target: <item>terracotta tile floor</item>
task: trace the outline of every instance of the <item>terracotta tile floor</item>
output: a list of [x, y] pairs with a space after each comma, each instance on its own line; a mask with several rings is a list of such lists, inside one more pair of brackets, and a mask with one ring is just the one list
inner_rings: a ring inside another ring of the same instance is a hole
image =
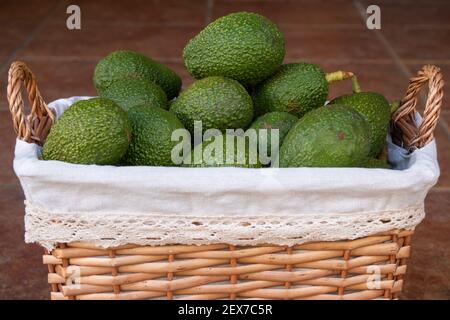
[[[12, 159], [14, 136], [5, 96], [7, 68], [12, 60], [24, 59], [36, 74], [43, 94], [47, 101], [73, 95], [93, 95], [95, 91], [91, 83], [92, 72], [97, 60], [107, 52], [121, 48], [140, 50], [167, 64], [182, 76], [184, 87], [192, 81], [182, 64], [181, 51], [187, 40], [214, 18], [230, 12], [246, 10], [262, 13], [277, 23], [286, 35], [287, 61], [308, 60], [322, 65], [324, 70], [349, 69], [359, 75], [363, 89], [379, 91], [391, 99], [399, 99], [406, 88], [409, 76], [415, 73], [425, 62], [440, 65], [448, 82], [450, 77], [450, 3], [444, 0], [390, 1], [377, 1], [381, 8], [382, 31], [368, 31], [362, 18], [369, 1], [363, 0], [300, 0], [296, 1], [274, 0], [269, 1], [243, 0], [148, 1], [142, 0], [114, 1], [77, 1], [82, 11], [82, 31], [68, 31], [65, 26], [67, 1], [37, 0], [6, 0], [0, 2], [0, 19], [3, 31], [0, 40], [0, 198], [0, 299], [48, 299], [45, 268], [41, 262], [41, 249], [36, 245], [25, 245], [23, 239], [23, 193], [12, 169]], [[413, 249], [402, 297], [406, 299], [450, 299], [450, 214], [450, 111], [447, 97], [436, 135], [442, 173], [439, 182], [426, 198], [427, 218], [417, 229], [413, 242]], [[331, 98], [349, 90], [349, 83], [340, 83], [331, 88]]]

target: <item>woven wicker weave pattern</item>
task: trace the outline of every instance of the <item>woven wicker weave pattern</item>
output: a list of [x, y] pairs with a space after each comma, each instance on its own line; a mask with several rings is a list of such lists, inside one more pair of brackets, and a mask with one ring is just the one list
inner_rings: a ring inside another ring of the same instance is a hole
[[[40, 145], [44, 142], [49, 130], [55, 119], [54, 115], [44, 101], [36, 84], [36, 79], [34, 75], [25, 63], [18, 61], [12, 63], [8, 74], [8, 79], [7, 94], [10, 110], [12, 117], [14, 129], [19, 138], [27, 142], [32, 142]], [[26, 88], [28, 95], [28, 99], [31, 105], [31, 111], [29, 115], [25, 116], [24, 103], [22, 97], [21, 90], [22, 82]]]
[[402, 287], [403, 282], [402, 278], [406, 271], [406, 261], [410, 253], [410, 237], [413, 231], [394, 231], [388, 234], [367, 237], [351, 241], [327, 242], [318, 242], [291, 247], [269, 246], [236, 247], [223, 244], [199, 246], [129, 246], [107, 249], [100, 249], [86, 243], [77, 243], [62, 245], [51, 253], [44, 256], [44, 263], [48, 265], [49, 271], [48, 280], [52, 288], [51, 299], [147, 299], [151, 298], [174, 299], [367, 299], [383, 298], [388, 299], [396, 298]]
[[[444, 82], [441, 71], [438, 67], [431, 65], [425, 65], [417, 74], [417, 76], [411, 78], [407, 91], [398, 109], [393, 115], [393, 125], [399, 129], [395, 132], [404, 146], [408, 149], [421, 148], [430, 142], [434, 136], [434, 132], [440, 113], [442, 103]], [[417, 101], [419, 93], [423, 86], [428, 81], [428, 94], [424, 112], [422, 124], [417, 128], [415, 121], [416, 109]]]

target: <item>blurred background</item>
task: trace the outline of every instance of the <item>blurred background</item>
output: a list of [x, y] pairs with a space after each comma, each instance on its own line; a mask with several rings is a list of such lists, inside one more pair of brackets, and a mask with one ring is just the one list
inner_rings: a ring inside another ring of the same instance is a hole
[[[0, 299], [48, 299], [47, 271], [41, 260], [42, 249], [37, 245], [24, 244], [23, 228], [24, 198], [19, 183], [12, 170], [13, 151], [15, 140], [6, 98], [7, 73], [10, 63], [15, 60], [24, 60], [35, 73], [41, 93], [47, 102], [64, 97], [96, 94], [92, 81], [93, 70], [98, 60], [110, 52], [119, 49], [132, 49], [143, 53], [167, 65], [182, 76], [184, 88], [193, 81], [182, 64], [182, 49], [188, 41], [210, 22], [219, 17], [235, 11], [250, 11], [262, 14], [278, 24], [286, 39], [286, 62], [307, 61], [319, 64], [327, 73], [339, 69], [355, 72], [363, 90], [380, 92], [390, 100], [401, 99], [408, 85], [408, 79], [427, 63], [435, 64], [441, 68], [446, 80], [450, 82], [450, 0], [380, 0], [375, 2], [363, 0], [188, 0], [65, 1], [51, 0], [0, 0], [0, 127]], [[450, 162], [450, 110], [446, 98], [435, 136], [438, 143], [441, 178], [426, 199], [427, 218], [416, 228], [402, 299], [450, 299]], [[366, 8], [375, 3], [381, 8], [381, 30], [369, 30], [366, 25]], [[69, 30], [66, 26], [67, 6], [77, 4], [81, 10], [81, 30]], [[343, 82], [331, 86], [330, 97], [350, 91], [350, 82]]]

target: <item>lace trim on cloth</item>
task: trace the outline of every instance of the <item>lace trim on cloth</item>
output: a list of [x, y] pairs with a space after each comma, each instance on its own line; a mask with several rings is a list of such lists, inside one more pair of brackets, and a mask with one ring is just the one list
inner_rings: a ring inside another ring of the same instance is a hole
[[191, 216], [140, 214], [112, 215], [89, 213], [57, 214], [48, 212], [27, 203], [25, 219], [25, 242], [30, 243], [36, 242], [51, 251], [57, 243], [67, 243], [79, 241], [88, 242], [100, 247], [106, 248], [129, 244], [156, 246], [174, 244], [199, 245], [223, 243], [234, 245], [254, 245], [269, 244], [290, 246], [313, 241], [325, 241], [350, 240], [396, 229], [413, 229], [425, 216], [424, 205], [420, 204], [400, 210], [354, 213], [269, 216], [264, 215], [239, 217], [215, 216]]

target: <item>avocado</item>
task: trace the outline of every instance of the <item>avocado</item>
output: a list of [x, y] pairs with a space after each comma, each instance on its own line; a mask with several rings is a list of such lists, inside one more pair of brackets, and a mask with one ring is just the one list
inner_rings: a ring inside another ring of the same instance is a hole
[[253, 93], [255, 112], [258, 115], [274, 111], [280, 111], [292, 113], [300, 118], [310, 110], [323, 106], [328, 96], [328, 85], [325, 73], [316, 65], [309, 63], [289, 63], [281, 66], [276, 73], [256, 87]]
[[392, 115], [400, 106], [400, 101], [394, 101], [390, 103], [390, 111]]
[[284, 38], [277, 26], [268, 19], [256, 13], [236, 12], [222, 17], [214, 21], [187, 43], [183, 51], [183, 58], [186, 68], [194, 78], [199, 79], [211, 76], [221, 76], [235, 79], [245, 86], [253, 85], [263, 80], [276, 71], [283, 61], [285, 53], [285, 43]]
[[100, 95], [111, 85], [113, 81], [118, 79], [141, 78], [151, 81], [160, 86], [164, 91], [168, 99], [170, 100], [177, 96], [181, 88], [181, 78], [172, 70], [160, 63], [137, 52], [126, 50], [119, 50], [111, 53], [99, 61], [95, 69], [93, 80], [97, 91]]
[[171, 141], [171, 137], [174, 130], [179, 129], [184, 129], [182, 123], [169, 111], [159, 108], [145, 105], [131, 107], [128, 111], [128, 116], [131, 122], [133, 133], [131, 143], [125, 158], [126, 163], [133, 165], [164, 166], [174, 166], [171, 156], [172, 149], [176, 146], [177, 142]]
[[113, 101], [105, 98], [93, 98], [91, 99], [78, 101], [65, 110], [59, 119], [52, 127], [42, 149], [42, 158], [45, 160], [56, 160], [79, 164], [113, 165], [118, 164], [126, 152], [131, 139], [131, 126], [127, 116], [126, 112]]
[[230, 167], [257, 168], [261, 167], [256, 148], [251, 148], [249, 145], [248, 139], [243, 136], [226, 134], [222, 135], [214, 136], [209, 140], [206, 140], [194, 147], [194, 148], [186, 157], [184, 161], [184, 166], [195, 167]]
[[358, 92], [360, 93], [355, 93], [338, 97], [331, 101], [330, 104], [344, 104], [352, 107], [362, 115], [366, 119], [370, 126], [372, 132], [370, 156], [375, 157], [381, 152], [386, 142], [386, 138], [388, 131], [389, 124], [391, 116], [391, 107], [389, 103], [381, 94], [373, 92]]
[[[261, 116], [254, 121], [248, 129], [254, 129], [257, 131], [258, 139], [258, 149], [260, 154], [261, 152], [259, 148], [262, 146], [267, 146], [267, 151], [265, 154], [270, 157], [271, 155], [271, 129], [279, 129], [279, 145], [280, 147], [285, 137], [291, 128], [298, 120], [298, 118], [290, 113], [274, 111], [274, 112], [267, 113]], [[267, 135], [260, 135], [259, 132], [260, 129], [267, 129]], [[279, 150], [279, 147], [276, 149]]]
[[152, 82], [142, 78], [129, 78], [127, 79], [119, 79], [112, 82], [110, 86], [101, 93], [101, 97], [108, 98], [116, 102], [120, 106], [126, 110], [134, 106], [145, 104], [152, 107], [158, 107], [164, 109], [168, 109], [168, 101], [165, 93], [159, 86]]
[[195, 81], [192, 85], [182, 92], [177, 99], [170, 104], [170, 109], [191, 133], [193, 133], [194, 125], [194, 121], [202, 121], [203, 130], [214, 128], [223, 132], [228, 129], [246, 128], [252, 120], [253, 116], [253, 105], [251, 97], [240, 83], [232, 79], [214, 76]]
[[352, 167], [359, 166], [368, 156], [370, 149], [370, 127], [366, 120], [356, 111], [352, 107], [337, 105], [325, 106], [311, 111], [299, 120], [291, 129], [285, 138], [280, 150], [279, 157], [280, 167]]
[[384, 160], [379, 159], [375, 158], [368, 158], [363, 162], [362, 167], [369, 168], [376, 168], [387, 169], [391, 169], [391, 165]]

